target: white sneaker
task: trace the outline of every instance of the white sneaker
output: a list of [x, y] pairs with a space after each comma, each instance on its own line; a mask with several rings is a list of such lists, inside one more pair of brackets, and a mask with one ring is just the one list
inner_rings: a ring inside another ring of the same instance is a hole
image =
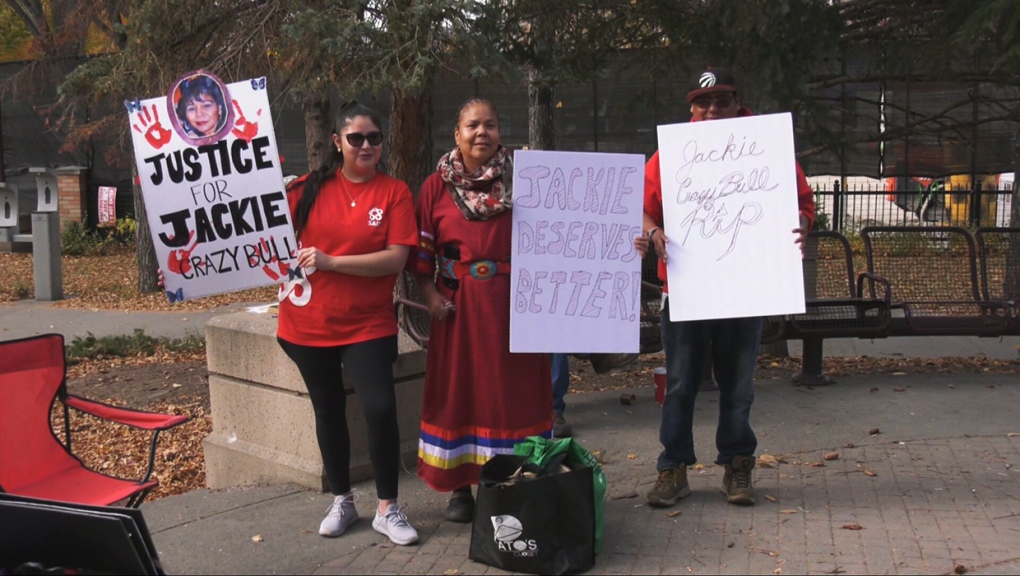
[[351, 494], [335, 496], [334, 500], [331, 505], [327, 508], [327, 516], [322, 520], [319, 530], [320, 535], [328, 537], [338, 537], [342, 535], [348, 527], [359, 519], [359, 516], [355, 506], [355, 496]]
[[402, 508], [395, 503], [390, 503], [387, 507], [385, 514], [380, 515], [377, 510], [375, 518], [372, 525], [375, 530], [380, 533], [387, 536], [393, 543], [400, 545], [408, 545], [418, 542], [419, 537], [417, 532], [408, 522]]

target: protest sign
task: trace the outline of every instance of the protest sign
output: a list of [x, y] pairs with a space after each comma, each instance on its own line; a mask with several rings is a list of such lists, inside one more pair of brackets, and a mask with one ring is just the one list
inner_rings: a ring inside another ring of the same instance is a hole
[[665, 232], [667, 236], [667, 267], [670, 320], [675, 321], [804, 313], [805, 305], [801, 254], [792, 231], [799, 226], [796, 172], [791, 117], [787, 113], [660, 126], [658, 132]]
[[239, 290], [286, 281], [297, 252], [267, 95], [265, 77], [226, 85], [207, 71], [189, 72], [176, 81], [166, 97], [126, 102], [145, 208], [168, 296], [173, 301]]
[[644, 156], [638, 155], [564, 152], [518, 151], [514, 156], [513, 246], [511, 253], [511, 352], [638, 352], [641, 284], [640, 256], [633, 248], [633, 237], [641, 235]]
[[116, 222], [116, 200], [117, 188], [109, 186], [98, 186], [98, 226], [113, 226]]

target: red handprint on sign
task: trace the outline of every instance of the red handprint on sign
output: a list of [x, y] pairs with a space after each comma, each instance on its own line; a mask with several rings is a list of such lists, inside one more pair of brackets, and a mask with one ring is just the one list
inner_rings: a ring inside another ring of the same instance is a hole
[[171, 132], [163, 127], [160, 122], [156, 103], [151, 106], [152, 111], [152, 115], [149, 114], [149, 110], [143, 107], [138, 113], [137, 118], [140, 124], [134, 124], [133, 128], [145, 137], [148, 142], [153, 148], [158, 149], [169, 142], [171, 138]]
[[[167, 265], [166, 269], [170, 272], [183, 275], [190, 272], [192, 266], [189, 262], [190, 254], [194, 251], [197, 246], [197, 241], [192, 243], [195, 237], [195, 231], [191, 231], [189, 235], [189, 242], [192, 245], [186, 249], [171, 250], [168, 256]], [[173, 236], [168, 238], [173, 241]]]
[[[258, 135], [258, 125], [256, 119], [256, 123], [248, 122], [238, 102], [235, 98], [232, 102], [235, 109], [235, 126], [231, 132], [238, 138], [250, 143], [253, 138]], [[260, 108], [256, 113], [256, 117], [261, 116], [262, 110]]]

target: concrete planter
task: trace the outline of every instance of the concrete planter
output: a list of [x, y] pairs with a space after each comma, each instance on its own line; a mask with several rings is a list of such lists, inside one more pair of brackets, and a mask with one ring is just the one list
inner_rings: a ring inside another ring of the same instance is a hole
[[[276, 318], [268, 314], [241, 312], [215, 317], [206, 324], [207, 357], [213, 430], [204, 441], [207, 484], [212, 489], [239, 485], [287, 482], [325, 491], [327, 487], [316, 437], [313, 410], [304, 384], [296, 367], [276, 342]], [[394, 365], [402, 453], [407, 464], [412, 466], [416, 458], [426, 352], [401, 333], [398, 361]], [[347, 417], [351, 441], [351, 473], [353, 483], [374, 477], [368, 455], [366, 430], [360, 404], [353, 389], [348, 387]]]

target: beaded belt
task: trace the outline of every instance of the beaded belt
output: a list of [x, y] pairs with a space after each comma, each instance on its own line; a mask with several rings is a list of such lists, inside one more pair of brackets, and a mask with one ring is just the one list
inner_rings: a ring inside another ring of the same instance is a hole
[[466, 276], [470, 276], [479, 280], [486, 280], [494, 277], [499, 274], [510, 274], [510, 263], [505, 261], [499, 262], [491, 260], [478, 260], [471, 262], [462, 262], [444, 257], [440, 256], [439, 261], [440, 266], [439, 269], [440, 276], [451, 279], [459, 280]]

